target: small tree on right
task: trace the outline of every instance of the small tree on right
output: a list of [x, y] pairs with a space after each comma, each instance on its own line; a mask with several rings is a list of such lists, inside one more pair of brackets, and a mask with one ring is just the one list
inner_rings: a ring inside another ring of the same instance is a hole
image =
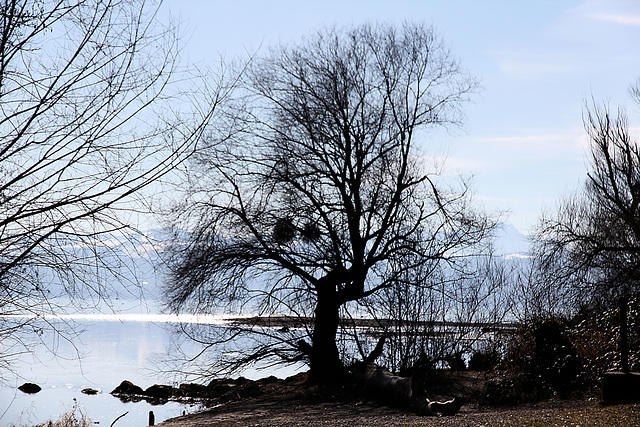
[[[555, 395], [570, 396], [577, 392], [593, 391], [600, 386], [603, 372], [619, 368], [617, 303], [622, 296], [631, 297], [630, 325], [636, 325], [637, 297], [640, 293], [640, 150], [639, 141], [632, 136], [624, 108], [613, 112], [608, 105], [594, 102], [586, 107], [583, 119], [589, 142], [586, 179], [582, 187], [558, 203], [557, 208], [543, 215], [534, 234], [533, 257], [525, 263], [515, 283], [514, 309], [518, 318], [526, 324], [508, 345], [502, 362], [489, 381], [486, 395], [489, 402], [512, 404], [528, 400], [545, 399]], [[634, 101], [640, 106], [640, 80], [630, 89]], [[637, 342], [636, 334], [632, 333], [630, 343]], [[637, 360], [632, 353], [632, 364]]]
[[[562, 295], [568, 304], [564, 308], [573, 309], [588, 306], [614, 303], [619, 296], [636, 294], [640, 288], [640, 148], [637, 140], [631, 135], [626, 112], [622, 108], [613, 113], [606, 104], [600, 105], [594, 104], [587, 107], [584, 117], [585, 128], [590, 139], [590, 152], [587, 178], [584, 186], [572, 196], [562, 201], [555, 212], [543, 216], [536, 233], [537, 247], [538, 280], [544, 283], [544, 287], [556, 294], [554, 298]], [[635, 102], [640, 106], [640, 78], [630, 91]]]

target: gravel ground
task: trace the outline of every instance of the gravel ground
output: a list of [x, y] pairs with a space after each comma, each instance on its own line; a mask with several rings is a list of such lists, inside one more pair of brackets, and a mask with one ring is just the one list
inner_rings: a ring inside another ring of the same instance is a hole
[[640, 405], [623, 405], [602, 407], [595, 401], [556, 401], [513, 408], [483, 409], [473, 405], [464, 406], [459, 414], [449, 417], [422, 417], [397, 409], [371, 403], [310, 402], [276, 398], [258, 398], [223, 404], [205, 411], [176, 418], [163, 422], [158, 426], [167, 427], [244, 426], [429, 426], [626, 426], [640, 426]]
[[485, 391], [483, 373], [465, 371], [456, 373], [442, 373], [430, 378], [430, 398], [437, 400], [446, 400], [454, 396], [467, 396], [470, 403], [464, 405], [456, 416], [419, 416], [404, 408], [392, 407], [378, 403], [388, 401], [388, 396], [374, 395], [365, 395], [364, 390], [352, 384], [339, 387], [321, 387], [308, 384], [306, 374], [299, 374], [286, 380], [246, 382], [235, 386], [231, 396], [238, 397], [231, 400], [220, 399], [211, 401], [209, 409], [168, 420], [158, 425], [164, 427], [253, 426], [378, 426], [382, 427], [397, 426], [621, 426], [629, 427], [640, 426], [640, 404], [609, 406], [602, 406], [596, 398], [584, 400], [556, 400], [507, 408], [486, 408], [476, 404]]

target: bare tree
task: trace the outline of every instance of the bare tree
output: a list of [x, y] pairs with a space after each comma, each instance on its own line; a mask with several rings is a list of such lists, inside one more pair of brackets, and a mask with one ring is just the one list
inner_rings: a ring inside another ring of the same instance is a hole
[[143, 208], [133, 197], [160, 180], [191, 153], [204, 124], [210, 117], [217, 102], [214, 96], [206, 109], [193, 109], [183, 91], [189, 75], [179, 68], [178, 32], [174, 25], [163, 24], [156, 18], [159, 3], [140, 0], [1, 0], [0, 6], [0, 207], [0, 313], [3, 317], [0, 334], [25, 329], [25, 320], [5, 316], [11, 314], [34, 316], [60, 310], [55, 297], [100, 297], [104, 290], [101, 275], [116, 272], [116, 257], [104, 240], [126, 229], [128, 220]]
[[465, 183], [442, 177], [440, 167], [427, 168], [431, 163], [420, 153], [422, 130], [459, 123], [461, 106], [477, 83], [463, 72], [431, 28], [407, 23], [399, 29], [382, 25], [365, 25], [347, 29], [324, 29], [296, 45], [276, 48], [263, 57], [253, 58], [233, 102], [227, 106], [225, 120], [212, 130], [190, 177], [193, 184], [191, 198], [176, 210], [175, 229], [189, 229], [187, 233], [176, 232], [174, 247], [170, 249], [172, 272], [166, 290], [168, 304], [174, 311], [189, 310], [222, 313], [280, 313], [313, 319], [313, 324], [281, 336], [271, 331], [268, 343], [237, 360], [240, 364], [276, 356], [287, 362], [305, 356], [316, 379], [328, 379], [343, 371], [343, 362], [336, 338], [343, 310], [357, 310], [357, 302], [393, 287], [412, 270], [452, 260], [466, 254], [485, 237], [493, 223], [470, 208], [470, 195]]
[[[556, 212], [542, 218], [538, 232], [540, 269], [547, 282], [552, 283], [557, 295], [565, 295], [578, 304], [589, 304], [600, 301], [608, 304], [617, 296], [637, 293], [640, 285], [640, 177], [640, 147], [630, 133], [626, 114], [622, 109], [613, 114], [607, 106], [594, 106], [588, 109], [585, 118], [585, 127], [590, 139], [590, 163], [584, 188], [571, 197], [561, 202]], [[639, 86], [631, 87], [631, 93], [638, 103]]]
[[[351, 352], [365, 360], [380, 352], [378, 361], [393, 372], [410, 375], [414, 366], [427, 367], [447, 366], [457, 368], [464, 363], [462, 358], [494, 343], [493, 335], [500, 332], [503, 322], [512, 320], [511, 261], [489, 254], [477, 257], [472, 256], [458, 258], [454, 264], [444, 263], [437, 260], [410, 271], [405, 271], [404, 276], [390, 286], [359, 302], [358, 310], [377, 322], [371, 322], [373, 327], [358, 335], [363, 329], [362, 325], [352, 325], [351, 330], [341, 334], [354, 337], [357, 346], [351, 345]], [[381, 345], [381, 341], [373, 338], [383, 338], [384, 346], [381, 352], [374, 347]]]

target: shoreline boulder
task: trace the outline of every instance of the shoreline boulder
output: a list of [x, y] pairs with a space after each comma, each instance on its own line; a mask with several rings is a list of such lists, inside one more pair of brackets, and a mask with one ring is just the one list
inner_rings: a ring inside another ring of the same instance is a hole
[[127, 380], [123, 380], [120, 385], [115, 388], [111, 393], [113, 395], [119, 394], [128, 395], [143, 395], [144, 393], [143, 389], [140, 387]]
[[155, 399], [161, 399], [166, 400], [170, 398], [175, 396], [180, 395], [179, 390], [171, 386], [165, 385], [154, 384], [146, 389], [142, 394], [147, 397]]
[[198, 398], [207, 397], [210, 395], [209, 391], [210, 391], [208, 387], [204, 385], [192, 383], [184, 383], [179, 386], [179, 390], [182, 396], [194, 398]]
[[32, 383], [25, 383], [18, 387], [18, 389], [24, 393], [29, 394], [33, 394], [37, 393], [42, 390], [41, 387], [36, 384]]

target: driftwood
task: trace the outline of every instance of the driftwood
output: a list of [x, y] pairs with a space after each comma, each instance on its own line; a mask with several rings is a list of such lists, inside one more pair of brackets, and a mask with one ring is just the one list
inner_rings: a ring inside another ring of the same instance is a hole
[[363, 384], [367, 390], [379, 396], [381, 401], [398, 404], [416, 411], [420, 415], [455, 415], [465, 402], [464, 398], [458, 397], [445, 402], [431, 401], [427, 396], [424, 372], [430, 365], [427, 360], [426, 356], [420, 358], [412, 370], [411, 377], [403, 377], [392, 374], [384, 368], [376, 367], [373, 363], [382, 353], [386, 338], [384, 334], [378, 341], [374, 349], [364, 360], [353, 365], [352, 372]]
[[361, 381], [369, 392], [372, 392], [386, 401], [404, 406], [408, 406], [420, 415], [455, 415], [464, 403], [464, 399], [460, 397], [444, 402], [432, 401], [428, 399], [425, 391], [425, 385], [420, 374], [414, 374], [411, 378], [397, 376], [392, 374], [383, 368], [368, 365], [365, 369], [365, 373], [355, 374]]
[[129, 411], [126, 412], [116, 418], [110, 425], [110, 427], [113, 427], [117, 421], [118, 421], [129, 413]]

